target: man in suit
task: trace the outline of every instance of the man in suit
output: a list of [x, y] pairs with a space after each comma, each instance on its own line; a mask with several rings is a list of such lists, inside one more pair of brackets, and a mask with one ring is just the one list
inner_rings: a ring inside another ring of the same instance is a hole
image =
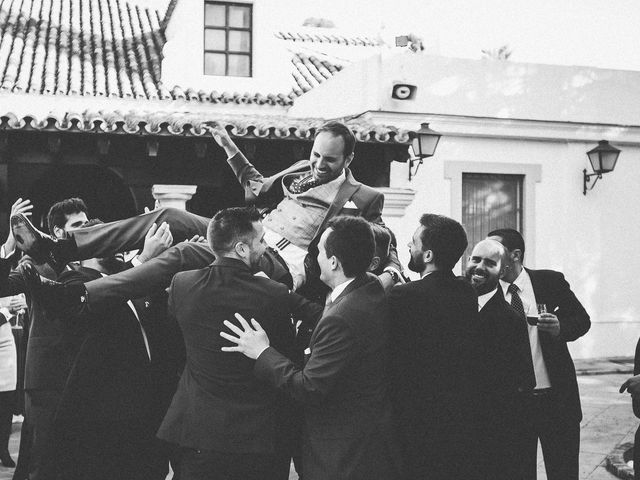
[[[318, 244], [318, 259], [321, 280], [331, 288], [328, 304], [312, 335], [304, 367], [297, 366], [284, 355], [270, 334], [261, 327], [267, 320], [264, 313], [246, 316], [237, 315], [240, 325], [226, 321], [225, 325], [238, 337], [222, 331], [220, 335], [236, 345], [221, 348], [227, 352], [239, 352], [256, 361], [252, 373], [261, 381], [287, 394], [303, 404], [305, 422], [302, 441], [303, 474], [304, 480], [329, 479], [396, 479], [397, 450], [392, 438], [387, 390], [388, 386], [387, 369], [387, 311], [384, 291], [376, 277], [366, 273], [374, 252], [373, 235], [367, 221], [351, 217], [339, 217], [330, 221]], [[250, 326], [244, 318], [253, 317]]]
[[[0, 296], [26, 293], [29, 307], [29, 339], [27, 343], [24, 384], [25, 392], [25, 413], [31, 433], [31, 439], [29, 459], [29, 478], [36, 480], [54, 478], [56, 467], [56, 459], [52, 448], [57, 442], [54, 426], [54, 419], [69, 372], [87, 332], [86, 322], [79, 318], [58, 313], [48, 298], [32, 295], [29, 277], [25, 275], [25, 269], [29, 263], [28, 259], [16, 270], [10, 271], [10, 265], [6, 259], [0, 259], [3, 271], [0, 277]], [[62, 238], [67, 230], [78, 227], [87, 221], [87, 207], [81, 199], [72, 198], [58, 202], [51, 207], [48, 214], [48, 222], [51, 234]], [[153, 248], [144, 248], [147, 255], [157, 254], [158, 238], [153, 234]], [[37, 268], [39, 274], [49, 278], [58, 276], [50, 269], [44, 270], [42, 265]], [[170, 239], [165, 237], [165, 248]], [[72, 270], [74, 266], [69, 266], [66, 270]]]
[[292, 314], [316, 321], [322, 308], [291, 292], [285, 285], [254, 273], [259, 271], [260, 259], [266, 248], [260, 214], [255, 209], [231, 208], [219, 212], [210, 222], [208, 240], [216, 258], [212, 264], [202, 269], [178, 273], [174, 278], [169, 289], [169, 313], [176, 318], [183, 332], [187, 354], [187, 363], [171, 405], [158, 432], [159, 438], [182, 446], [181, 480], [206, 479], [287, 479], [289, 470], [291, 432], [287, 431], [288, 406], [281, 395], [252, 376], [253, 362], [240, 355], [225, 355], [219, 348], [226, 343], [219, 337], [224, 322], [239, 311], [248, 316], [261, 316], [266, 329], [279, 349], [289, 358], [293, 357], [295, 329], [291, 319]]
[[465, 275], [478, 294], [479, 332], [482, 348], [478, 363], [480, 383], [479, 395], [475, 398], [481, 403], [482, 414], [478, 418], [479, 435], [478, 440], [484, 447], [479, 468], [485, 469], [487, 480], [509, 480], [526, 478], [519, 446], [523, 433], [523, 424], [525, 412], [521, 407], [521, 394], [527, 394], [534, 387], [535, 381], [528, 340], [527, 324], [504, 299], [499, 283], [504, 271], [505, 247], [495, 240], [485, 239], [475, 245], [467, 263]]
[[[150, 300], [143, 299], [123, 304], [106, 312], [83, 317], [85, 336], [69, 372], [55, 417], [57, 436], [56, 454], [59, 466], [59, 478], [67, 480], [98, 480], [102, 479], [163, 480], [168, 473], [168, 456], [154, 436], [166, 411], [161, 408], [166, 405], [161, 385], [153, 374], [155, 367], [161, 360], [155, 340], [159, 335], [150, 335], [156, 328], [155, 319], [150, 318]], [[59, 282], [78, 283], [110, 274], [120, 267], [117, 258], [85, 260], [81, 266], [61, 274]]]
[[474, 426], [478, 421], [475, 412], [479, 385], [476, 370], [480, 346], [477, 299], [474, 289], [465, 279], [456, 277], [452, 271], [467, 246], [467, 238], [463, 227], [453, 219], [436, 214], [424, 214], [409, 244], [410, 256], [409, 268], [420, 275], [422, 279], [394, 287], [389, 294], [390, 317], [392, 321], [390, 342], [392, 363], [393, 400], [396, 426], [400, 439], [408, 478], [480, 478], [477, 466], [479, 453]]
[[530, 349], [536, 381], [535, 389], [523, 399], [527, 423], [521, 453], [526, 464], [528, 478], [536, 479], [536, 458], [538, 438], [541, 443], [548, 480], [576, 480], [579, 474], [580, 423], [582, 415], [575, 369], [567, 347], [567, 342], [576, 340], [590, 329], [590, 317], [570, 288], [562, 273], [549, 270], [532, 270], [523, 267], [525, 244], [522, 235], [514, 229], [499, 229], [489, 233], [488, 237], [503, 244], [507, 250], [506, 272], [500, 282], [506, 300], [524, 319], [527, 315], [538, 316], [538, 304], [546, 304], [546, 312], [539, 315], [536, 325], [528, 325]]
[[[355, 180], [348, 168], [354, 157], [355, 137], [345, 124], [330, 121], [318, 130], [313, 146], [310, 159], [301, 161], [271, 177], [264, 178], [238, 149], [223, 127], [212, 126], [212, 135], [228, 156], [227, 160], [244, 190], [247, 203], [270, 207], [274, 198], [282, 199], [264, 220], [268, 250], [262, 258], [262, 268], [270, 277], [288, 284], [297, 290], [306, 283], [311, 297], [319, 287], [314, 281], [318, 275], [313, 257], [319, 236], [330, 219], [339, 214], [357, 215], [377, 223], [382, 223], [381, 215], [384, 202], [384, 194]], [[19, 248], [29, 253], [40, 262], [46, 262], [58, 267], [71, 260], [104, 256], [140, 247], [145, 234], [154, 223], [166, 222], [170, 225], [175, 241], [179, 242], [196, 234], [205, 235], [208, 219], [176, 209], [161, 209], [140, 216], [83, 230], [70, 232], [67, 238], [55, 240], [35, 229], [24, 215], [19, 214], [12, 216], [12, 230]], [[170, 278], [184, 267], [178, 260], [183, 257], [200, 257], [202, 252], [188, 252], [183, 255], [175, 255], [146, 267], [145, 276]], [[385, 284], [392, 284], [399, 279], [401, 267], [393, 247], [389, 263], [379, 279]], [[106, 291], [110, 286], [98, 280], [93, 284], [87, 285], [88, 298], [96, 297], [91, 292], [98, 290]], [[144, 281], [142, 275], [133, 279], [128, 277], [127, 281]], [[112, 278], [111, 283], [121, 279]]]

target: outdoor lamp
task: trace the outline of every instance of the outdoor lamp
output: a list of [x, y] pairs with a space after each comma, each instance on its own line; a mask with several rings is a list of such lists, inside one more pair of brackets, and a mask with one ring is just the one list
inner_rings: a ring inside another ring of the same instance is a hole
[[[598, 179], [602, 178], [602, 174], [610, 172], [614, 170], [618, 157], [621, 151], [608, 143], [606, 140], [599, 141], [598, 146], [587, 152], [588, 157], [594, 173], [588, 175], [586, 169], [583, 170], [583, 195], [586, 195], [587, 190], [592, 190], [594, 187]], [[589, 179], [594, 176], [596, 177], [588, 189], [587, 186], [590, 180]]]
[[[409, 180], [416, 175], [419, 167], [422, 163], [424, 158], [430, 157], [434, 155], [436, 148], [441, 137], [441, 134], [431, 129], [428, 123], [422, 123], [420, 128], [417, 132], [413, 132], [411, 136], [413, 137], [411, 145], [413, 152], [413, 157], [409, 159]], [[411, 171], [415, 163], [416, 165], [415, 171]]]

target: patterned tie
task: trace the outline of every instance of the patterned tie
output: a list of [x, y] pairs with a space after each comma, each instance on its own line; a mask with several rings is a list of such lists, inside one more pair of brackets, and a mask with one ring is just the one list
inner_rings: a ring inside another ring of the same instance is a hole
[[523, 361], [521, 365], [522, 371], [522, 382], [518, 389], [522, 392], [526, 392], [535, 388], [536, 384], [535, 372], [533, 365], [530, 347], [527, 323], [523, 304], [521, 298], [518, 293], [519, 287], [512, 283], [508, 286], [508, 291], [511, 295], [511, 305], [516, 312], [525, 320], [522, 324], [520, 351]]
[[512, 283], [508, 286], [508, 291], [511, 295], [511, 305], [522, 317], [526, 319], [524, 308], [522, 301], [518, 293], [519, 287]]
[[310, 174], [305, 174], [297, 178], [293, 181], [289, 187], [289, 191], [293, 194], [299, 194], [303, 193], [321, 184], [319, 181], [313, 178], [312, 174], [308, 173]]

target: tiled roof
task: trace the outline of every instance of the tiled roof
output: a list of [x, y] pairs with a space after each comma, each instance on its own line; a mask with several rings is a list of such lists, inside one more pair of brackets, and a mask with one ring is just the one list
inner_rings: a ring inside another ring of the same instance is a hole
[[242, 103], [264, 105], [291, 106], [296, 98], [331, 77], [349, 63], [349, 55], [334, 57], [325, 54], [321, 48], [329, 47], [343, 51], [362, 46], [367, 50], [380, 45], [380, 41], [367, 37], [346, 37], [326, 29], [303, 29], [299, 32], [279, 32], [274, 35], [286, 44], [283, 54], [292, 56], [292, 80], [290, 86], [283, 86], [283, 93], [265, 94], [254, 93], [196, 91], [185, 86], [164, 86], [161, 81], [161, 54], [165, 41], [164, 28], [175, 7], [176, 0], [171, 0], [163, 13], [136, 5], [133, 1], [119, 0], [0, 0], [0, 91], [32, 93], [37, 94], [94, 96], [139, 99], [182, 100], [217, 103]]
[[295, 42], [305, 42], [326, 43], [359, 46], [379, 46], [382, 44], [381, 40], [372, 38], [367, 36], [363, 36], [347, 37], [338, 33], [337, 35], [332, 29], [327, 29], [315, 28], [312, 32], [288, 31], [280, 31], [275, 33], [275, 36], [283, 40], [289, 40]]
[[[144, 8], [122, 0], [0, 0], [0, 91], [20, 92], [42, 94], [95, 96], [140, 99], [184, 100], [217, 103], [245, 103], [290, 106], [297, 94], [290, 90], [284, 94], [270, 94], [227, 92], [207, 92], [174, 86], [169, 89], [162, 84], [160, 76], [161, 52], [165, 39], [160, 25], [161, 19], [158, 11]], [[169, 16], [175, 4], [171, 2], [166, 12]]]
[[[313, 138], [316, 129], [324, 123], [325, 119], [313, 118], [291, 118], [283, 116], [265, 115], [229, 115], [130, 111], [124, 112], [88, 111], [56, 115], [52, 114], [44, 118], [35, 118], [31, 116], [19, 117], [11, 113], [0, 116], [0, 132], [9, 130], [75, 132], [88, 132], [118, 134], [130, 134], [168, 136], [206, 136], [205, 122], [216, 121], [230, 129], [231, 135], [237, 137], [270, 138], [300, 140], [309, 140]], [[344, 122], [350, 127], [360, 142], [379, 142], [383, 143], [408, 144], [410, 140], [408, 131], [391, 126], [375, 124], [361, 119], [348, 119]]]

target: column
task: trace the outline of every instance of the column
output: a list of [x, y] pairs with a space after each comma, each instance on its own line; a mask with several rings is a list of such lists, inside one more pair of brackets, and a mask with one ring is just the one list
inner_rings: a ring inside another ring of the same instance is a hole
[[158, 203], [161, 208], [170, 207], [186, 210], [186, 202], [189, 201], [196, 192], [198, 186], [192, 185], [172, 185], [156, 184], [152, 186], [152, 194], [154, 198]]

